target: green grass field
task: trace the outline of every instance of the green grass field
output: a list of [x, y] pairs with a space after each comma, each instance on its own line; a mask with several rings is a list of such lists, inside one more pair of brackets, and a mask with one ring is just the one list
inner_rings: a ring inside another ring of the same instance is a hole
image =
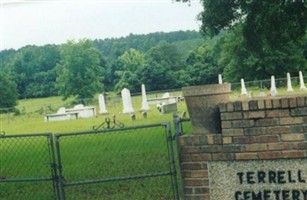
[[[111, 101], [107, 101], [106, 106], [109, 113], [108, 115], [97, 114], [97, 117], [93, 118], [52, 122], [45, 122], [43, 117], [47, 114], [54, 113], [61, 107], [72, 108], [71, 100], [66, 101], [62, 101], [60, 97], [53, 97], [37, 99], [32, 99], [20, 100], [17, 107], [21, 114], [16, 116], [12, 113], [2, 114], [0, 116], [0, 130], [6, 134], [33, 133], [42, 133], [46, 132], [57, 133], [91, 130], [93, 126], [97, 126], [103, 122], [104, 122], [106, 117], [112, 118], [115, 114], [117, 120], [125, 125], [125, 127], [136, 126], [146, 124], [157, 123], [165, 121], [172, 121], [173, 113], [162, 114], [157, 110], [155, 105], [150, 105], [151, 110], [147, 114], [147, 118], [143, 118], [141, 111], [140, 113], [141, 105], [141, 96], [132, 96], [132, 102], [135, 112], [136, 120], [132, 120], [129, 114], [121, 114], [123, 108], [121, 100], [116, 99]], [[178, 115], [187, 110], [184, 102], [178, 102]], [[98, 101], [97, 97], [89, 106], [95, 106], [97, 113], [99, 110]], [[149, 98], [153, 98], [157, 95], [149, 95]], [[173, 93], [173, 95], [180, 95], [180, 93]]]
[[[144, 179], [88, 184], [74, 184], [76, 182], [100, 179], [133, 176], [139, 173], [144, 174], [165, 171], [169, 169], [169, 160], [165, 132], [155, 128], [151, 129], [139, 129], [121, 133], [78, 135], [64, 136], [68, 133], [84, 131], [92, 131], [93, 126], [97, 126], [104, 121], [106, 117], [112, 118], [113, 113], [119, 122], [123, 123], [126, 127], [131, 127], [173, 121], [173, 113], [162, 114], [157, 110], [155, 105], [151, 105], [147, 118], [143, 118], [140, 111], [141, 105], [141, 96], [133, 96], [132, 101], [136, 114], [136, 120], [132, 120], [129, 114], [122, 114], [122, 101], [107, 101], [108, 115], [98, 115], [94, 118], [72, 120], [68, 121], [44, 122], [44, 114], [55, 113], [57, 109], [63, 106], [67, 108], [73, 107], [70, 100], [63, 102], [60, 97], [54, 97], [39, 99], [20, 100], [18, 106], [20, 115], [8, 114], [0, 114], [0, 131], [7, 136], [14, 134], [21, 135], [25, 133], [42, 133], [49, 132], [55, 134], [61, 134], [60, 141], [61, 160], [63, 174], [66, 182], [72, 184], [65, 187], [66, 199], [171, 199], [173, 195], [171, 188], [171, 180], [170, 176], [153, 177]], [[48, 141], [44, 137], [33, 141], [29, 138], [21, 139], [16, 138], [8, 139], [0, 139], [0, 179], [17, 178], [46, 177], [50, 176], [50, 165]], [[41, 182], [32, 182], [0, 183], [0, 199], [10, 200], [21, 199], [32, 199], [36, 200], [55, 199], [51, 182]], [[288, 93], [282, 88], [278, 90], [278, 96], [306, 94], [306, 92], [295, 89], [296, 93]], [[240, 95], [240, 91], [236, 90], [231, 93], [231, 100], [245, 100], [249, 98]], [[187, 110], [184, 102], [178, 102], [178, 115]], [[260, 91], [257, 87], [251, 90], [255, 98], [259, 95]], [[98, 109], [98, 99], [88, 106], [94, 106]], [[191, 132], [190, 122], [185, 129]], [[180, 92], [172, 95], [181, 96]], [[147, 97], [152, 99], [155, 95]]]
[[[62, 171], [66, 182], [73, 185], [65, 186], [66, 199], [119, 199], [173, 199], [173, 194], [171, 176], [155, 176], [143, 179], [87, 184], [82, 184], [82, 181], [90, 181], [104, 179], [152, 174], [163, 172], [169, 172], [170, 166], [167, 139], [165, 132], [161, 127], [156, 128], [134, 129], [128, 131], [99, 134], [91, 134], [66, 136], [68, 132], [93, 131], [91, 127], [100, 125], [107, 117], [112, 118], [113, 113], [117, 116], [117, 120], [124, 123], [125, 127], [133, 127], [164, 122], [172, 122], [174, 113], [161, 114], [153, 104], [147, 118], [143, 118], [139, 110], [141, 106], [141, 97], [132, 97], [133, 106], [136, 111], [136, 120], [132, 120], [129, 114], [121, 114], [122, 107], [120, 102], [107, 104], [108, 115], [98, 115], [94, 118], [72, 120], [68, 121], [44, 122], [44, 114], [54, 112], [63, 105], [70, 105], [70, 102], [62, 102], [60, 97], [55, 97], [43, 99], [23, 100], [19, 102], [18, 108], [21, 112], [21, 115], [1, 114], [1, 129], [7, 137], [13, 134], [22, 135], [26, 133], [42, 133], [47, 132], [64, 135], [59, 137], [60, 145]], [[24, 138], [10, 138], [0, 139], [0, 160], [1, 164], [0, 173], [0, 179], [38, 178], [51, 177], [49, 153], [49, 147], [46, 138], [33, 139], [26, 137]], [[26, 199], [42, 200], [55, 198], [51, 181], [31, 182], [17, 181], [19, 182], [10, 182], [0, 183], [0, 198], [5, 200]], [[187, 110], [184, 102], [178, 102], [178, 115]], [[98, 111], [98, 105], [94, 102], [91, 106], [96, 106]]]

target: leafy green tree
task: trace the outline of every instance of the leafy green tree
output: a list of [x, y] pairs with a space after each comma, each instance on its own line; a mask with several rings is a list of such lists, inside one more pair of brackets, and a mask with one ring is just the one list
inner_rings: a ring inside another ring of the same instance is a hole
[[141, 84], [139, 80], [137, 72], [139, 68], [141, 68], [145, 63], [145, 55], [139, 51], [138, 51], [134, 49], [130, 49], [126, 51], [125, 51], [123, 55], [121, 55], [118, 59], [117, 58], [118, 62], [116, 62], [122, 66], [121, 70], [114, 71], [116, 72], [114, 73], [118, 76], [118, 80], [115, 86], [115, 90], [117, 91], [121, 91], [124, 87], [128, 88], [131, 92], [136, 92], [140, 90], [140, 86]]
[[97, 92], [101, 92], [103, 88], [103, 84], [102, 83], [104, 71], [104, 66], [100, 66], [101, 62], [101, 55], [99, 51], [95, 48], [92, 41], [84, 39], [77, 42], [73, 41], [69, 41], [61, 47], [61, 60], [57, 67], [58, 76], [57, 81], [57, 85], [59, 89], [59, 93], [63, 96], [63, 99], [67, 99], [68, 97], [73, 96], [80, 99], [88, 98], [92, 98]]
[[190, 55], [187, 60], [188, 65], [186, 69], [187, 74], [189, 75], [189, 79], [187, 80], [190, 85], [212, 84], [217, 82], [217, 75], [223, 72], [223, 69], [218, 65], [216, 57], [217, 58], [218, 56], [220, 51], [216, 49], [220, 46], [216, 44], [214, 45], [207, 42], [202, 45], [202, 46], [190, 53]]
[[224, 76], [226, 81], [233, 82], [239, 82], [241, 78], [248, 80], [256, 80], [267, 79], [271, 77], [271, 75], [275, 75], [275, 77], [286, 77], [286, 73], [289, 72], [292, 74], [297, 74], [299, 70], [303, 71], [307, 68], [307, 64], [306, 60], [303, 55], [302, 45], [297, 42], [290, 42], [283, 46], [277, 49], [272, 49], [268, 47], [260, 52], [253, 52], [248, 49], [244, 44], [244, 39], [240, 32], [239, 28], [229, 33], [225, 36], [222, 46], [220, 54], [218, 57], [218, 65], [224, 69]]
[[296, 41], [305, 35], [307, 20], [307, 2], [302, 0], [273, 0], [275, 1], [267, 0], [251, 0], [247, 1], [243, 0], [221, 0], [217, 1], [207, 0], [202, 0], [204, 10], [200, 15], [200, 19], [202, 22], [201, 31], [206, 34], [215, 35], [224, 29], [234, 28], [238, 24], [243, 24], [242, 34], [245, 42], [249, 50], [258, 51], [256, 52], [262, 51], [265, 46], [269, 46], [271, 48], [278, 48], [292, 41]]
[[[5, 74], [0, 71], [0, 108], [11, 108], [17, 105], [17, 88], [15, 83], [11, 80]], [[0, 111], [1, 113], [1, 109]]]
[[54, 68], [60, 57], [58, 47], [55, 45], [46, 45], [41, 47], [33, 46], [27, 46], [19, 50], [11, 60], [7, 63], [6, 70], [7, 73], [12, 74], [18, 87], [18, 93], [20, 98], [46, 97], [49, 96], [56, 95], [57, 91], [55, 87], [56, 74]]
[[157, 45], [151, 48], [146, 54], [146, 62], [144, 66], [140, 69], [139, 76], [141, 79], [142, 83], [146, 84], [146, 88], [149, 90], [161, 90], [181, 87], [179, 77], [181, 77], [184, 66], [182, 56], [179, 52], [176, 45], [165, 42], [162, 42]]

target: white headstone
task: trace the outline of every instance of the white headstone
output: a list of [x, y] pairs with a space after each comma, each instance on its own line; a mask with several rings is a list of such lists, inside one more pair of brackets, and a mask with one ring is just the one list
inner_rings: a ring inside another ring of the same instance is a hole
[[287, 73], [287, 91], [289, 92], [293, 92], [292, 84], [291, 80], [290, 73]]
[[150, 108], [147, 101], [145, 86], [144, 84], [141, 85], [142, 97], [142, 105], [141, 109], [142, 111], [146, 111], [150, 110]]
[[102, 114], [108, 114], [108, 112], [106, 108], [104, 96], [103, 94], [99, 94], [98, 101], [99, 99], [99, 109], [100, 107], [99, 113]]
[[167, 92], [163, 94], [162, 97], [163, 98], [169, 98], [170, 97], [170, 93], [168, 92]]
[[65, 107], [60, 107], [57, 112], [57, 114], [65, 114], [66, 112], [66, 111]]
[[75, 105], [73, 109], [84, 109], [85, 108], [83, 104], [79, 104]]
[[222, 75], [220, 74], [218, 74], [218, 83], [221, 84], [223, 83], [222, 79]]
[[300, 88], [301, 90], [305, 90], [306, 89], [303, 78], [303, 75], [301, 71], [299, 71], [299, 76], [300, 84]]
[[276, 86], [275, 83], [275, 77], [273, 76], [271, 76], [271, 85], [270, 92], [271, 96], [276, 96], [277, 92]]
[[132, 106], [130, 92], [127, 88], [124, 88], [121, 92], [123, 104], [123, 111], [124, 115], [126, 113], [134, 113], [134, 110]]
[[247, 90], [245, 86], [244, 80], [242, 77], [241, 82], [241, 95], [247, 95], [247, 93], [248, 95]]

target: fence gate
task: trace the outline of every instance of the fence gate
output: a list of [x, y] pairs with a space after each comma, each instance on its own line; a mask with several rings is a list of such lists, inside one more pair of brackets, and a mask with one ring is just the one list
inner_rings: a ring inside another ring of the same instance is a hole
[[176, 175], [175, 157], [173, 145], [173, 139], [170, 129], [170, 123], [163, 123], [144, 126], [106, 130], [86, 132], [55, 134], [55, 140], [59, 177], [60, 199], [121, 199], [179, 199]]
[[58, 192], [56, 182], [55, 158], [53, 148], [53, 139], [52, 134], [35, 134], [13, 135], [6, 135], [2, 134], [0, 137], [0, 199], [3, 200], [29, 199], [40, 200], [40, 199], [49, 200], [58, 198]]

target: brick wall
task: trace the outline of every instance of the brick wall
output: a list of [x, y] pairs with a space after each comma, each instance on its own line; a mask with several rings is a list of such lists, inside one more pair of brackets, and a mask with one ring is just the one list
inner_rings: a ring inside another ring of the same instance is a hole
[[185, 199], [200, 199], [209, 200], [210, 196], [208, 162], [213, 161], [228, 160], [259, 160], [274, 159], [297, 158], [307, 158], [307, 96], [298, 96], [296, 97], [268, 98], [255, 100], [231, 102], [224, 103], [219, 105], [221, 117], [222, 134], [200, 134], [184, 135], [179, 138], [181, 154], [181, 162], [184, 184], [184, 193]]

